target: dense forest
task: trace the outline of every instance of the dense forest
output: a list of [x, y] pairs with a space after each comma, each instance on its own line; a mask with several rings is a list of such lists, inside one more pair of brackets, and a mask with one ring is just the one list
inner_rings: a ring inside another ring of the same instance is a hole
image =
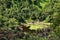
[[60, 0], [0, 0], [0, 40], [60, 40]]

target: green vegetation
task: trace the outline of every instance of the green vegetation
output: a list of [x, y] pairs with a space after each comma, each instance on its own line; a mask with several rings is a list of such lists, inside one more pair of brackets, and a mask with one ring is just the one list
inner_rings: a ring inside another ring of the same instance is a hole
[[[60, 1], [58, 0], [0, 0], [0, 29], [8, 31], [6, 30], [12, 30], [13, 27], [14, 29], [14, 31], [19, 32], [16, 30], [18, 26], [20, 26], [23, 22], [23, 25], [26, 24], [26, 26], [30, 26], [29, 30], [36, 30], [34, 31], [39, 30], [46, 29], [46, 30], [50, 28], [51, 32], [48, 32], [44, 31], [50, 35], [47, 36], [41, 36], [43, 37], [39, 36], [42, 34], [33, 35], [35, 34], [31, 33], [31, 36], [29, 32], [26, 32], [30, 35], [29, 36], [26, 40], [50, 40], [48, 39], [53, 40], [59, 40], [60, 38], [60, 34], [59, 36], [60, 32]], [[19, 39], [24, 40], [25, 40], [25, 36], [21, 39], [22, 38], [17, 38], [17, 40], [21, 40]], [[44, 33], [43, 31], [42, 33]], [[50, 38], [50, 36], [51, 36], [51, 37]]]

